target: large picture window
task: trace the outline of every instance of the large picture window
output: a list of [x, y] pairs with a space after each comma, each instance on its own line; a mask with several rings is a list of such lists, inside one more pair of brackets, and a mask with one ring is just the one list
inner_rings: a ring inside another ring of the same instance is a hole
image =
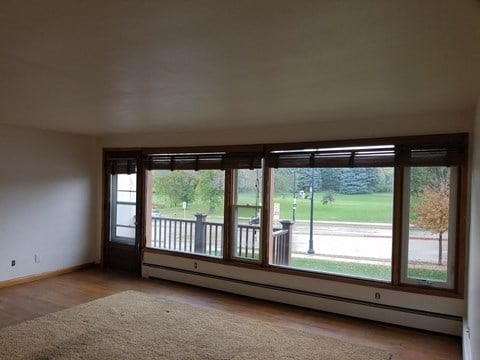
[[[127, 165], [109, 170], [113, 200], [118, 211], [111, 211], [111, 233], [126, 239], [133, 230], [144, 239], [141, 245], [146, 251], [161, 252], [186, 257], [208, 256], [210, 262], [258, 268], [264, 270], [403, 290], [450, 296], [463, 296], [466, 214], [467, 134], [462, 134], [439, 135], [285, 144], [175, 149], [141, 149], [137, 151], [143, 159], [133, 170]], [[140, 174], [141, 184], [127, 186], [133, 172]], [[144, 194], [128, 193], [138, 187]], [[136, 203], [135, 211], [125, 212], [128, 206], [133, 210]], [[137, 219], [142, 219], [141, 230]]]
[[[275, 245], [273, 251], [272, 264], [310, 271], [364, 278], [389, 282], [391, 278], [392, 252], [393, 184], [394, 168], [374, 168], [280, 168], [274, 170], [274, 206], [277, 211], [272, 222], [274, 238], [277, 233], [276, 228], [288, 229], [291, 234], [288, 238], [275, 239], [291, 242], [290, 258], [282, 262], [276, 252], [281, 252], [286, 245]], [[285, 220], [292, 220], [290, 227]]]

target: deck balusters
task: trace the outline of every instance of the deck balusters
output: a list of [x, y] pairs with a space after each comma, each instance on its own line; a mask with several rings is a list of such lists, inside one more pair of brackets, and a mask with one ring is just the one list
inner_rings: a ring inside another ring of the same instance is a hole
[[[153, 248], [191, 253], [203, 254], [213, 256], [222, 256], [223, 232], [223, 223], [211, 222], [206, 221], [207, 214], [196, 214], [196, 220], [161, 217], [152, 217], [152, 236], [151, 243]], [[251, 259], [258, 259], [259, 255], [259, 233], [260, 229], [259, 225], [237, 224], [237, 233], [236, 246], [237, 252], [234, 256]], [[291, 227], [293, 223], [290, 221], [282, 221], [282, 228], [273, 228], [273, 250], [274, 256], [271, 263], [278, 265], [289, 265], [291, 254], [291, 238], [292, 234]]]

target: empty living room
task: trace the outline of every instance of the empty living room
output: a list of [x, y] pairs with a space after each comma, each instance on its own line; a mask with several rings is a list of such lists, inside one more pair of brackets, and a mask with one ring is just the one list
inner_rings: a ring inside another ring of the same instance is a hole
[[0, 359], [333, 359], [376, 360], [479, 359], [480, 355], [480, 182], [480, 2], [476, 0], [413, 1], [163, 0], [80, 0], [12, 1], [0, 2], [0, 153]]

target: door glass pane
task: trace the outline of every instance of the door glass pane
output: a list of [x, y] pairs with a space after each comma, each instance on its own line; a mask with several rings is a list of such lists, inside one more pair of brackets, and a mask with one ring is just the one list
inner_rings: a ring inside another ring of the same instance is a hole
[[234, 233], [233, 256], [235, 257], [254, 260], [260, 260], [261, 239], [260, 222], [262, 191], [262, 169], [256, 169], [252, 170], [246, 169], [235, 170], [235, 178], [234, 215], [235, 229]]
[[136, 174], [117, 174], [111, 176], [111, 222], [110, 241], [131, 244], [135, 244], [136, 230]]
[[454, 231], [451, 219], [455, 205], [452, 201], [451, 191], [452, 169], [448, 167], [415, 167], [410, 169], [409, 179], [409, 213], [408, 217], [409, 223], [407, 230], [408, 235], [407, 268], [406, 279], [427, 283], [448, 283], [448, 270], [453, 262], [453, 249], [452, 244]]
[[220, 170], [201, 170], [197, 171], [191, 170], [154, 170], [146, 172], [147, 184], [146, 209], [146, 246], [164, 250], [200, 254], [208, 256], [221, 257], [223, 253], [224, 197], [225, 187], [225, 172]]
[[305, 270], [387, 282], [391, 280], [392, 246], [393, 193], [394, 168], [281, 168], [274, 170], [274, 201], [272, 252], [271, 264]]

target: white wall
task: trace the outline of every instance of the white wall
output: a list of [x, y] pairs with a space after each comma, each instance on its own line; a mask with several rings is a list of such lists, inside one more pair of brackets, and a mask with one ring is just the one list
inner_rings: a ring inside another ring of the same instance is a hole
[[[91, 137], [69, 135], [51, 132], [18, 128], [0, 125], [0, 237], [0, 281], [67, 268], [97, 260], [95, 237], [96, 209], [94, 201], [96, 196], [95, 139]], [[39, 254], [40, 262], [34, 263], [34, 254]], [[16, 266], [11, 266], [11, 260], [16, 260]]]
[[[480, 177], [480, 100], [479, 102], [475, 123], [474, 135], [472, 141], [474, 149], [473, 151], [472, 168], [471, 197], [471, 218], [469, 250], [468, 295], [468, 304], [467, 325], [470, 329], [470, 339], [465, 339], [470, 346], [471, 350], [471, 357], [466, 357], [470, 354], [466, 354], [465, 359], [480, 359], [480, 283], [479, 279], [480, 273]], [[467, 332], [464, 336], [469, 337]]]

